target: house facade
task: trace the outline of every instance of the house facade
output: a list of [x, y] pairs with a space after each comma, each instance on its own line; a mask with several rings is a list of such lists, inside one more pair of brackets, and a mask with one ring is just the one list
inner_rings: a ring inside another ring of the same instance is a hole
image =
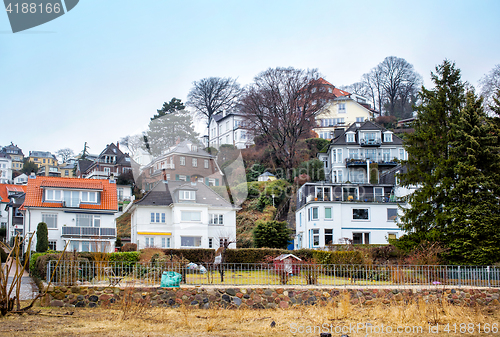
[[253, 144], [253, 137], [248, 129], [246, 129], [246, 120], [244, 115], [236, 113], [228, 113], [224, 112], [213, 115], [210, 120], [209, 127], [210, 136], [209, 139], [209, 146], [218, 149], [220, 146], [225, 144], [232, 145], [239, 149], [243, 149], [248, 147]]
[[60, 175], [57, 158], [49, 152], [43, 151], [31, 151], [30, 150], [28, 160], [36, 164], [38, 168], [37, 175], [44, 176], [59, 177]]
[[[202, 182], [195, 181], [191, 182], [175, 181], [159, 181], [142, 199], [134, 203], [128, 210], [131, 215], [131, 243], [137, 243], [137, 249], [152, 247], [165, 248], [217, 248], [226, 242], [236, 242], [236, 208]], [[237, 244], [231, 243], [229, 248], [235, 248]]]
[[401, 207], [407, 207], [401, 198], [412, 191], [398, 187], [396, 176], [402, 169], [396, 159], [405, 160], [407, 155], [400, 138], [389, 131], [369, 121], [353, 123], [348, 129], [337, 129], [327, 151], [316, 156], [324, 162], [326, 182], [305, 183], [297, 192], [297, 201], [295, 248], [322, 248], [330, 244], [351, 242], [357, 244], [386, 244], [388, 238], [399, 238], [403, 233], [398, 226], [398, 219], [401, 214]]
[[12, 160], [10, 155], [4, 153], [0, 153], [0, 184], [8, 184], [12, 183]]
[[[116, 239], [116, 228], [114, 218], [118, 206], [116, 184], [113, 180], [97, 180], [73, 178], [49, 177], [30, 177], [26, 189], [26, 194], [24, 202], [20, 209], [24, 214], [24, 235], [36, 231], [38, 223], [45, 222], [48, 228], [49, 245], [51, 249], [62, 250], [69, 241], [68, 251], [91, 251], [110, 252], [114, 251], [114, 243]], [[33, 243], [36, 244], [36, 235]]]
[[10, 184], [0, 184], [0, 228], [6, 228], [6, 236], [7, 242], [10, 242], [11, 238], [18, 234], [23, 235], [23, 214], [18, 210], [23, 201], [26, 190], [26, 186], [22, 186]]
[[325, 105], [322, 110], [315, 116], [317, 126], [313, 129], [319, 136], [319, 138], [328, 139], [333, 139], [335, 132], [338, 128], [346, 128], [355, 123], [362, 123], [375, 117], [375, 112], [366, 104], [362, 103], [364, 98], [356, 95], [354, 96], [352, 94], [341, 96], [335, 98]]
[[26, 185], [28, 180], [28, 176], [25, 174], [23, 173], [13, 179], [14, 183], [14, 184], [19, 185]]
[[12, 169], [16, 171], [22, 170], [23, 166], [24, 155], [22, 151], [22, 150], [11, 142], [11, 144], [2, 148], [0, 152], [6, 154], [10, 156], [12, 160]]
[[89, 163], [85, 160], [82, 165], [78, 166], [76, 171], [79, 178], [96, 179], [108, 179], [113, 176], [117, 177], [125, 173], [132, 171], [131, 160], [127, 152], [124, 154], [119, 148], [119, 144], [117, 145], [111, 143], [100, 153], [96, 160]]
[[156, 183], [163, 180], [170, 181], [184, 181], [188, 182], [194, 179], [198, 182], [202, 182], [209, 186], [212, 185], [217, 186], [222, 185], [222, 176], [216, 162], [214, 157], [202, 149], [196, 144], [190, 141], [183, 141], [167, 150], [164, 154], [156, 158], [142, 169], [139, 177], [135, 182], [145, 191], [151, 190]]

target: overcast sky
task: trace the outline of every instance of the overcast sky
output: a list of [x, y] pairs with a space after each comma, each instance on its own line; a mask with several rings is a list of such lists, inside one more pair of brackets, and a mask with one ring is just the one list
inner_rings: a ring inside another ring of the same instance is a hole
[[18, 144], [26, 155], [33, 150], [54, 152], [66, 146], [79, 153], [87, 141], [92, 153], [99, 153], [106, 145], [130, 134], [138, 133], [146, 129], [150, 118], [163, 103], [175, 97], [185, 100], [193, 82], [205, 77], [235, 77], [243, 85], [251, 83], [254, 76], [270, 67], [317, 68], [326, 79], [336, 86], [351, 84], [388, 56], [404, 57], [423, 76], [425, 86], [430, 86], [430, 72], [446, 58], [453, 60], [462, 71], [462, 78], [474, 85], [500, 61], [500, 1], [435, 1], [332, 1], [258, 1], [249, 1], [83, 0], [72, 10], [58, 19], [23, 32], [12, 34], [6, 12], [0, 14], [0, 145]]

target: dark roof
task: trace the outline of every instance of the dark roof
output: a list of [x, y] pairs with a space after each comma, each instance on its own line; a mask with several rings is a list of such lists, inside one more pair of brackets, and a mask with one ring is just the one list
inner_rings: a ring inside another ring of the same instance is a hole
[[94, 162], [90, 160], [82, 159], [84, 160], [78, 160], [77, 163], [77, 167], [79, 171], [83, 173], [84, 172], [91, 166]]
[[[355, 132], [358, 136], [358, 130], [367, 131], [371, 130], [384, 132], [389, 131], [384, 128], [371, 121], [367, 120], [367, 121], [361, 123], [357, 122], [352, 124], [349, 128], [340, 134], [335, 133], [335, 138], [332, 140], [331, 145], [347, 145], [353, 143], [347, 143], [346, 140], [345, 133], [350, 132]], [[392, 142], [384, 142], [382, 137], [382, 145], [388, 144], [393, 145], [402, 145], [403, 143], [402, 139], [397, 136], [393, 134], [392, 138]], [[356, 136], [356, 141], [358, 140]]]
[[12, 159], [10, 155], [5, 153], [1, 153], [0, 151], [0, 158], [3, 158]]
[[159, 181], [144, 197], [135, 203], [135, 205], [148, 206], [167, 206], [179, 202], [178, 197], [178, 190], [196, 190], [196, 204], [208, 204], [214, 206], [231, 207], [231, 204], [203, 183], [199, 182], [194, 183], [182, 181]]
[[12, 145], [4, 146], [1, 150], [1, 152], [6, 153], [8, 153], [8, 151], [12, 151], [14, 152], [13, 154], [21, 155], [24, 156], [24, 155], [21, 149], [12, 143], [10, 144]]

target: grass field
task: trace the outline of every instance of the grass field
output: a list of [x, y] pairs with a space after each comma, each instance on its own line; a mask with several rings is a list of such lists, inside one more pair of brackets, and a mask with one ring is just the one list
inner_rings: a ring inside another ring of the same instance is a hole
[[[0, 336], [177, 336], [210, 336], [214, 337], [231, 336], [274, 336], [319, 336], [320, 332], [333, 331], [332, 336], [340, 336], [342, 328], [350, 337], [365, 336], [464, 336], [499, 336], [500, 334], [491, 332], [500, 323], [500, 311], [498, 307], [473, 307], [455, 306], [442, 302], [427, 304], [423, 302], [398, 305], [388, 305], [362, 306], [350, 304], [348, 297], [343, 297], [328, 307], [306, 306], [294, 307], [286, 310], [276, 309], [256, 310], [242, 309], [196, 310], [184, 308], [173, 309], [159, 308], [151, 308], [137, 304], [129, 304], [117, 309], [95, 308], [34, 308], [39, 314], [18, 316], [14, 313], [0, 319]], [[478, 332], [479, 328], [489, 327], [491, 333]], [[429, 333], [429, 327], [438, 328], [438, 333]], [[461, 324], [465, 324], [466, 333], [460, 333]], [[395, 331], [398, 327], [404, 329], [401, 334]], [[383, 327], [384, 333], [375, 332]], [[392, 329], [392, 333], [388, 333], [388, 327]], [[274, 320], [275, 326], [270, 326]], [[449, 332], [445, 331], [447, 324]], [[454, 323], [457, 330], [455, 334]]]

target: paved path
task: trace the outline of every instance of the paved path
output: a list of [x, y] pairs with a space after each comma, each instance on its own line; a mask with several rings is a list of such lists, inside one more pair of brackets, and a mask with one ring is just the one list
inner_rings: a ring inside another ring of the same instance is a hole
[[[39, 291], [38, 288], [25, 269], [21, 279], [20, 300], [27, 300], [35, 298]], [[12, 267], [9, 273], [8, 282], [8, 287], [10, 287], [15, 275], [15, 267]], [[2, 268], [5, 268], [5, 264], [8, 263], [13, 263], [12, 260], [2, 264]], [[12, 295], [15, 295], [15, 290], [13, 290]]]

